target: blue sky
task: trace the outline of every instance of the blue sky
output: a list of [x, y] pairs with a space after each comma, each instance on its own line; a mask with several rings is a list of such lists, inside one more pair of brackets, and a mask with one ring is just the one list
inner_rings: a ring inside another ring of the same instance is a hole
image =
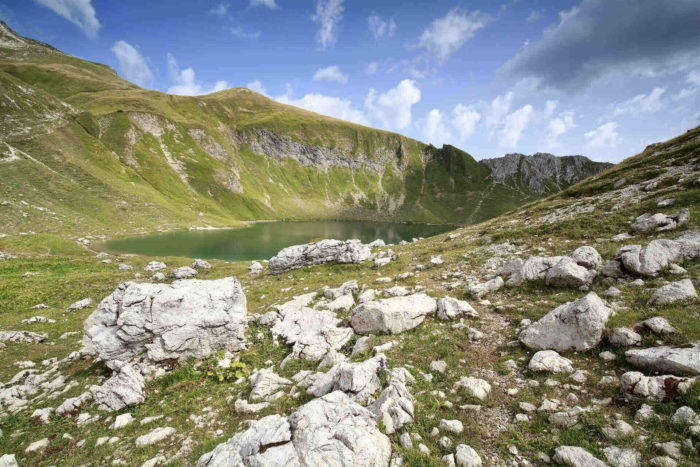
[[0, 17], [21, 34], [47, 42], [67, 53], [112, 66], [120, 75], [144, 87], [179, 94], [202, 94], [229, 87], [247, 86], [274, 99], [336, 117], [404, 134], [437, 145], [449, 143], [468, 151], [478, 159], [511, 152], [569, 154], [583, 154], [598, 160], [618, 161], [643, 149], [647, 144], [677, 135], [700, 123], [700, 2], [696, 0], [594, 0], [562, 1], [513, 0], [502, 3], [489, 1], [237, 0], [164, 1], [146, 0], [0, 0]]

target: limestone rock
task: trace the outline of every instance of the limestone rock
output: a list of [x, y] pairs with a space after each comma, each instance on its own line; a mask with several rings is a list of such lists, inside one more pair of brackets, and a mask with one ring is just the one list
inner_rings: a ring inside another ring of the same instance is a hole
[[370, 412], [351, 400], [348, 396], [338, 390], [305, 404], [286, 418], [274, 414], [251, 423], [250, 428], [236, 435], [210, 452], [200, 456], [197, 467], [220, 467], [236, 465], [283, 467], [309, 465], [320, 465], [369, 466], [385, 467], [389, 465], [391, 454], [390, 439], [379, 431]]
[[651, 331], [655, 334], [661, 336], [676, 333], [676, 329], [669, 323], [667, 319], [658, 316], [656, 317], [649, 318], [639, 323], [634, 326], [635, 331], [642, 333]]
[[688, 222], [690, 218], [689, 209], [685, 208], [676, 213], [669, 215], [661, 213], [657, 213], [653, 215], [646, 213], [638, 217], [631, 226], [631, 228], [634, 232], [641, 233], [647, 233], [657, 231], [672, 230]]
[[545, 277], [545, 283], [551, 286], [574, 287], [590, 287], [597, 274], [594, 270], [590, 270], [577, 264], [571, 257], [565, 257], [548, 270]]
[[457, 318], [461, 316], [478, 317], [478, 314], [468, 302], [449, 297], [438, 299], [437, 304], [437, 315], [440, 320], [449, 320]]
[[379, 390], [381, 385], [378, 373], [381, 369], [385, 367], [386, 357], [382, 354], [377, 354], [376, 356], [362, 362], [351, 363], [349, 362], [343, 362], [334, 366], [327, 372], [318, 376], [311, 386], [307, 387], [307, 392], [317, 397], [319, 397], [334, 391], [339, 390], [349, 395], [354, 401], [362, 403], [367, 402], [371, 396]]
[[491, 385], [486, 381], [482, 379], [471, 377], [462, 377], [455, 385], [455, 389], [464, 389], [468, 393], [474, 397], [478, 399], [483, 400], [487, 397], [491, 390]]
[[89, 307], [92, 303], [92, 299], [90, 298], [87, 298], [80, 300], [70, 305], [67, 309], [67, 311], [75, 311]]
[[596, 458], [583, 448], [574, 446], [560, 446], [555, 451], [553, 458], [554, 461], [564, 465], [575, 467], [605, 467], [605, 463]]
[[131, 364], [126, 364], [106, 382], [99, 386], [93, 386], [91, 389], [94, 395], [95, 402], [99, 404], [99, 409], [107, 411], [116, 411], [128, 406], [140, 404], [145, 401], [145, 381], [142, 375]]
[[363, 244], [358, 240], [352, 240], [344, 241], [327, 239], [318, 242], [301, 245], [290, 246], [282, 250], [274, 257], [269, 261], [268, 268], [272, 274], [279, 274], [306, 266], [324, 263], [334, 261], [340, 263], [359, 263], [368, 259], [371, 254], [371, 250], [369, 246]]
[[539, 320], [520, 332], [518, 339], [528, 348], [540, 350], [552, 349], [559, 352], [569, 350], [588, 350], [597, 346], [600, 342], [611, 311], [595, 293], [591, 292], [584, 297], [557, 307]]
[[557, 373], [572, 373], [574, 370], [572, 365], [572, 361], [559, 355], [556, 351], [550, 350], [542, 350], [534, 354], [529, 363], [529, 369], [533, 371], [541, 371]]
[[215, 280], [183, 280], [167, 284], [138, 283], [130, 282], [119, 285], [115, 291], [101, 302], [96, 310], [84, 323], [85, 343], [93, 346], [98, 356], [112, 369], [119, 370], [122, 363], [139, 356], [152, 364], [190, 357], [201, 358], [219, 350], [238, 351], [244, 347], [247, 322], [246, 299], [241, 287], [234, 277]]
[[358, 284], [356, 280], [344, 282], [339, 288], [324, 288], [323, 293], [325, 297], [331, 300], [334, 300], [347, 295], [352, 295], [359, 292], [359, 288]]
[[0, 467], [19, 467], [19, 464], [17, 462], [14, 454], [6, 454], [1, 456], [0, 457]]
[[602, 258], [595, 248], [588, 246], [581, 246], [575, 250], [570, 256], [577, 264], [587, 269], [598, 270], [602, 266], [603, 262]]
[[617, 250], [614, 256], [616, 261], [620, 262], [623, 269], [637, 275], [644, 276], [655, 276], [671, 264], [700, 257], [700, 232], [689, 232], [674, 240], [664, 239], [653, 240], [647, 246], [633, 245], [624, 246]]
[[163, 270], [167, 268], [166, 264], [162, 262], [158, 261], [151, 261], [144, 267], [144, 271], [150, 272], [154, 272]]
[[676, 348], [665, 346], [653, 347], [645, 349], [634, 349], [626, 351], [625, 355], [628, 362], [638, 367], [663, 373], [667, 373], [685, 375], [700, 375], [700, 343], [696, 343], [692, 347]]
[[92, 401], [94, 397], [91, 392], [84, 392], [78, 396], [66, 399], [56, 410], [56, 415], [63, 417], [71, 417], [75, 415], [80, 411], [83, 406]]
[[474, 284], [470, 285], [467, 289], [467, 292], [471, 295], [476, 298], [480, 298], [489, 293], [494, 292], [500, 289], [504, 286], [504, 280], [499, 276], [484, 283]]
[[270, 368], [266, 369], [262, 369], [255, 372], [250, 376], [251, 385], [252, 387], [250, 395], [250, 400], [255, 400], [266, 399], [280, 389], [293, 385], [292, 381], [291, 381], [278, 375]]
[[258, 276], [263, 273], [264, 269], [264, 268], [260, 262], [256, 261], [252, 261], [248, 268], [249, 273], [247, 273], [251, 276]]
[[655, 401], [663, 401], [674, 398], [679, 393], [684, 394], [695, 380], [695, 378], [684, 378], [671, 375], [667, 375], [647, 377], [642, 372], [627, 372], [622, 375], [620, 380], [622, 392], [627, 395], [640, 397]]
[[359, 334], [382, 333], [399, 333], [414, 328], [423, 322], [426, 316], [434, 312], [437, 308], [436, 301], [422, 292], [412, 295], [388, 298], [362, 303], [353, 310], [350, 322], [355, 332]]
[[615, 446], [605, 447], [603, 451], [610, 465], [614, 467], [639, 467], [641, 460], [641, 454], [636, 450], [629, 448], [620, 448]]
[[194, 269], [209, 269], [213, 266], [207, 261], [202, 259], [196, 258], [191, 266]]
[[187, 266], [183, 266], [174, 270], [170, 273], [170, 277], [176, 279], [185, 279], [193, 277], [198, 274], [197, 270]]
[[619, 327], [611, 330], [608, 337], [608, 341], [613, 345], [618, 346], [632, 346], [640, 343], [642, 339], [641, 335], [631, 329], [624, 327]]
[[461, 444], [456, 447], [455, 456], [455, 462], [457, 467], [478, 467], [482, 466], [482, 460], [478, 454], [470, 445]]
[[648, 303], [650, 305], [663, 305], [680, 302], [683, 303], [691, 303], [698, 300], [698, 296], [694, 286], [690, 279], [685, 279], [680, 281], [671, 283], [661, 287], [655, 291]]
[[377, 421], [382, 421], [385, 429], [385, 434], [391, 434], [396, 432], [406, 425], [413, 422], [414, 418], [414, 399], [406, 386], [414, 381], [406, 370], [402, 368], [398, 368], [391, 371], [391, 378], [389, 386], [382, 392], [375, 402], [368, 406], [368, 410], [373, 413]]
[[142, 447], [154, 444], [162, 441], [172, 436], [176, 431], [173, 427], [160, 427], [154, 429], [150, 432], [137, 438], [135, 442], [137, 447]]
[[45, 341], [49, 336], [45, 333], [39, 333], [27, 331], [0, 331], [0, 342], [27, 343], [37, 343]]

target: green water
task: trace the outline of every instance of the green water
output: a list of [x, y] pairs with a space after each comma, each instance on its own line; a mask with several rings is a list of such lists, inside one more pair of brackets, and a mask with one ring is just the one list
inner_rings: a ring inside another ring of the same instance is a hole
[[239, 229], [196, 231], [179, 231], [108, 241], [104, 245], [107, 250], [123, 253], [132, 253], [153, 256], [179, 256], [203, 258], [212, 258], [235, 261], [271, 258], [280, 250], [288, 246], [307, 243], [313, 240], [326, 239], [360, 239], [365, 244], [381, 237], [386, 243], [397, 243], [403, 240], [410, 241], [415, 237], [429, 237], [454, 228], [443, 225], [403, 224], [363, 221], [305, 221], [303, 222], [278, 222], [258, 223]]

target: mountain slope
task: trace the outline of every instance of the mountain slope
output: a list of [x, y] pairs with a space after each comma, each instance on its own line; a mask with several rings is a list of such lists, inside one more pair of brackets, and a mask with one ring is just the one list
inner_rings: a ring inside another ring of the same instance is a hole
[[[8, 182], [0, 186], [0, 198], [7, 203], [0, 212], [5, 233], [40, 229], [45, 232], [122, 233], [196, 225], [230, 225], [242, 220], [274, 219], [357, 218], [444, 223], [468, 223], [486, 219], [553, 192], [609, 166], [589, 161], [585, 171], [572, 171], [566, 179], [548, 177], [555, 169], [538, 172], [536, 184], [526, 170], [512, 174], [506, 183], [493, 176], [490, 163], [476, 161], [467, 153], [448, 145], [440, 149], [394, 133], [373, 129], [324, 116], [276, 102], [242, 87], [197, 97], [174, 96], [142, 89], [122, 79], [108, 67], [69, 56], [45, 44], [18, 36], [3, 23], [0, 27], [0, 177]], [[558, 158], [546, 161], [558, 167]]]

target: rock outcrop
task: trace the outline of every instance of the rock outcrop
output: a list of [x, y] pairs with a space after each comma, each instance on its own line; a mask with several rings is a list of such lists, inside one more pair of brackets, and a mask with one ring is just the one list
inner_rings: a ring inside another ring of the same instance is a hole
[[685, 208], [676, 213], [668, 215], [661, 213], [657, 213], [653, 215], [646, 213], [638, 217], [631, 226], [632, 231], [639, 233], [647, 233], [657, 231], [672, 230], [688, 222], [690, 218], [689, 209]]
[[635, 245], [627, 245], [620, 248], [614, 253], [614, 259], [606, 263], [603, 273], [609, 276], [618, 277], [618, 271], [624, 274], [625, 272], [641, 276], [655, 276], [672, 264], [700, 257], [700, 232], [688, 232], [674, 240], [666, 239], [659, 239], [651, 241], [647, 246]]
[[371, 412], [354, 402], [342, 391], [335, 391], [302, 406], [288, 417], [272, 415], [253, 422], [249, 428], [199, 458], [197, 467], [219, 467], [237, 465], [282, 467], [308, 465], [376, 466], [383, 467], [390, 465], [391, 445], [389, 438], [378, 430]]
[[384, 333], [399, 333], [414, 328], [422, 323], [426, 316], [436, 311], [437, 305], [435, 300], [423, 293], [418, 293], [411, 295], [388, 298], [362, 303], [352, 310], [351, 325], [357, 334]]
[[136, 283], [130, 282], [119, 285], [115, 291], [101, 302], [96, 311], [84, 322], [85, 342], [109, 368], [119, 371], [123, 363], [140, 356], [146, 364], [158, 364], [189, 357], [201, 358], [219, 350], [238, 351], [244, 347], [247, 322], [246, 298], [238, 281], [232, 277], [215, 280], [183, 280], [167, 284]]
[[363, 244], [358, 240], [350, 240], [346, 241], [327, 239], [318, 242], [300, 245], [296, 245], [285, 248], [269, 261], [268, 268], [271, 274], [279, 274], [303, 267], [327, 262], [350, 263], [359, 263], [369, 259], [371, 252], [370, 247]]
[[685, 394], [695, 380], [695, 378], [687, 378], [670, 375], [652, 376], [646, 376], [642, 373], [633, 371], [624, 373], [620, 378], [621, 392], [627, 396], [635, 396], [655, 401], [665, 401], [673, 398], [679, 394]]
[[653, 347], [644, 349], [633, 349], [625, 352], [625, 356], [628, 362], [633, 365], [638, 367], [663, 373], [667, 373], [679, 375], [700, 375], [700, 342], [690, 347], [678, 348], [666, 346]]
[[601, 342], [606, 324], [612, 312], [595, 293], [591, 292], [584, 297], [572, 302], [566, 303], [556, 308], [539, 320], [520, 332], [518, 337], [521, 343], [530, 349], [563, 351], [572, 350], [588, 350], [595, 347]]

